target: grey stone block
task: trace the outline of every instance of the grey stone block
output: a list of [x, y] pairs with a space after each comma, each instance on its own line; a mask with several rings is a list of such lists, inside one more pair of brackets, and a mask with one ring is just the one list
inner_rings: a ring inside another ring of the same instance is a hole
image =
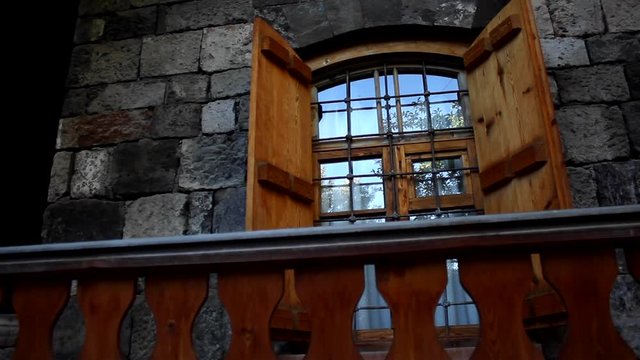
[[193, 335], [194, 349], [199, 359], [223, 360], [226, 354], [230, 344], [231, 334], [230, 322], [227, 314], [219, 298], [217, 288], [217, 276], [213, 274], [210, 280], [210, 286], [209, 295], [202, 308], [195, 320], [193, 330]]
[[640, 99], [640, 62], [634, 62], [636, 63], [626, 64], [624, 68], [628, 87], [630, 92], [633, 99]]
[[554, 77], [550, 75], [548, 77], [550, 89], [551, 94], [553, 103], [556, 107], [560, 105], [560, 102], [559, 91], [557, 83]]
[[139, 139], [147, 135], [151, 124], [152, 112], [148, 110], [135, 110], [131, 111], [119, 111], [107, 114], [91, 115], [86, 115], [70, 118], [65, 118], [60, 120], [57, 142], [57, 148], [61, 149], [68, 148], [85, 148], [99, 145], [112, 144]]
[[251, 1], [245, 0], [197, 0], [177, 4], [163, 8], [160, 15], [159, 28], [159, 32], [173, 32], [178, 30], [203, 28], [209, 26], [215, 26], [249, 22], [253, 14]]
[[146, 7], [148, 8], [135, 9], [116, 13], [104, 18], [105, 23], [103, 37], [106, 40], [117, 40], [129, 38], [138, 37], [155, 33], [157, 25], [157, 7]]
[[621, 33], [615, 34], [607, 34], [591, 38], [587, 40], [587, 45], [591, 59], [593, 63], [598, 63], [620, 61], [640, 61], [640, 34], [633, 35]]
[[[155, 347], [156, 329], [156, 324], [152, 312], [147, 303], [143, 294], [138, 294], [135, 299], [133, 304], [130, 310], [125, 317], [124, 322], [129, 329], [121, 333], [121, 340], [126, 339], [126, 343], [121, 342], [121, 348], [123, 353], [128, 355], [127, 360], [144, 360], [151, 359]], [[125, 334], [130, 335], [125, 337]]]
[[64, 101], [61, 117], [67, 117], [85, 114], [87, 109], [88, 104], [104, 91], [105, 86], [94, 86], [94, 87], [71, 89], [68, 90]]
[[57, 360], [78, 359], [82, 349], [86, 328], [85, 330], [83, 315], [75, 295], [70, 297], [69, 301], [63, 310], [54, 328], [52, 338], [54, 357]]
[[253, 6], [256, 8], [260, 8], [270, 6], [280, 5], [287, 4], [297, 3], [299, 0], [253, 0]]
[[273, 6], [269, 7], [256, 8], [255, 15], [260, 17], [264, 19], [288, 41], [294, 48], [298, 46], [297, 44], [297, 40], [292, 32], [290, 27], [284, 10], [284, 6]]
[[182, 75], [177, 75], [170, 78], [168, 82], [166, 101], [167, 103], [186, 102], [200, 102], [208, 100], [207, 91], [209, 80], [208, 75], [192, 74], [184, 74]]
[[154, 106], [162, 104], [165, 96], [166, 86], [165, 82], [153, 81], [139, 81], [135, 82], [111, 84], [107, 85], [95, 98], [88, 103], [87, 110], [88, 113], [102, 113], [116, 110], [140, 108]]
[[361, 4], [365, 27], [371, 27], [389, 25], [398, 24], [401, 20], [402, 15], [400, 9], [402, 8], [402, 4], [401, 0], [394, 0], [390, 1], [384, 0], [373, 0], [369, 1], [360, 1]]
[[70, 86], [81, 86], [132, 80], [136, 79], [138, 75], [138, 67], [141, 44], [141, 39], [130, 39], [99, 44], [81, 45], [74, 48], [72, 53], [67, 84]]
[[123, 238], [151, 237], [172, 236], [185, 234], [187, 229], [188, 194], [171, 193], [169, 194], [162, 194], [141, 198], [127, 204], [124, 229]]
[[235, 100], [231, 99], [227, 99], [225, 100], [220, 100], [206, 104], [202, 109], [202, 131], [204, 134], [225, 133], [232, 132], [235, 128]]
[[494, 17], [509, 1], [507, 0], [477, 0], [477, 8], [474, 17], [472, 26], [479, 29], [484, 28]]
[[474, 23], [474, 19], [477, 8], [475, 0], [439, 0], [437, 9], [436, 11], [434, 24], [437, 25], [467, 28], [471, 28]]
[[612, 320], [615, 327], [622, 337], [635, 353], [636, 357], [640, 358], [640, 286], [629, 274], [620, 274], [617, 278], [610, 296], [610, 308]]
[[[410, 24], [433, 25], [437, 15], [438, 1], [430, 0], [432, 1], [414, 0], [401, 0], [402, 6], [400, 10], [401, 16], [401, 24]], [[348, 16], [348, 13], [342, 16]]]
[[555, 71], [555, 73], [560, 92], [560, 97], [563, 103], [570, 103], [575, 102], [590, 103], [616, 101], [624, 101], [630, 98], [629, 90], [626, 83], [622, 66], [614, 65], [600, 65], [596, 66]]
[[545, 0], [532, 0], [531, 3], [533, 7], [535, 19], [539, 35], [542, 38], [551, 38], [555, 37], [553, 26], [548, 8]]
[[252, 25], [248, 24], [237, 24], [205, 29], [202, 44], [202, 48], [200, 62], [201, 67], [204, 71], [213, 72], [250, 66], [251, 60], [251, 45]]
[[153, 120], [150, 133], [152, 137], [161, 138], [170, 137], [175, 138], [192, 137], [197, 136], [200, 132], [200, 117], [202, 105], [189, 103], [187, 104], [177, 104], [160, 106], [155, 108]]
[[194, 72], [198, 70], [198, 62], [202, 37], [202, 31], [197, 31], [150, 37], [145, 37], [143, 41], [141, 59], [141, 76], [145, 77], [167, 75], [190, 72]]
[[284, 6], [284, 13], [288, 21], [290, 27], [290, 31], [294, 34], [298, 46], [304, 46], [327, 39], [333, 36], [333, 30], [329, 23], [323, 2], [319, 0], [313, 0], [313, 1], [294, 4]]
[[132, 6], [137, 7], [141, 7], [153, 5], [158, 4], [164, 4], [182, 1], [183, 0], [129, 0]]
[[600, 0], [555, 0], [548, 3], [550, 14], [556, 34], [560, 36], [581, 36], [593, 34], [603, 33], [605, 29], [603, 20], [603, 16], [600, 3]]
[[573, 207], [578, 208], [598, 207], [597, 190], [594, 171], [591, 167], [577, 168], [567, 167], [572, 192], [573, 202]]
[[78, 10], [79, 15], [86, 15], [95, 14], [125, 10], [129, 7], [129, 0], [80, 0]]
[[640, 154], [640, 101], [632, 101], [634, 102], [625, 103], [621, 105], [621, 107], [628, 131], [631, 147], [635, 154]]
[[111, 173], [114, 178], [112, 190], [114, 195], [119, 196], [172, 192], [174, 188], [175, 178], [180, 161], [178, 155], [179, 141], [174, 139], [160, 140], [149, 140], [143, 139], [138, 142], [121, 144], [115, 147], [113, 154], [113, 159]]
[[108, 196], [110, 192], [110, 176], [109, 172], [111, 161], [111, 150], [102, 148], [104, 149], [87, 150], [77, 153], [75, 157], [75, 163], [73, 176], [71, 180], [71, 188], [70, 192], [72, 198], [80, 198], [101, 197]]
[[574, 106], [561, 108], [557, 111], [556, 116], [565, 150], [565, 155], [567, 162], [575, 164], [589, 163], [625, 157], [629, 157], [629, 145], [621, 111], [616, 107], [610, 107], [599, 105], [592, 106]]
[[212, 233], [213, 210], [214, 202], [212, 192], [194, 192], [189, 195], [189, 214], [187, 234], [191, 235], [196, 234], [207, 234]]
[[249, 114], [250, 100], [250, 96], [246, 95], [248, 96], [243, 96], [238, 98], [236, 111], [237, 117], [238, 126], [240, 130], [248, 130], [249, 126]]
[[47, 201], [53, 202], [68, 194], [69, 190], [71, 176], [73, 169], [74, 154], [70, 152], [61, 151], [63, 152], [58, 152], [54, 155], [53, 162], [50, 174], [50, 178]]
[[124, 224], [124, 207], [122, 203], [102, 200], [86, 199], [84, 200], [64, 200], [49, 205], [45, 211], [43, 218], [43, 242], [49, 243], [116, 239], [121, 238]]
[[213, 215], [213, 232], [218, 233], [245, 231], [246, 188], [242, 188], [231, 188], [220, 190], [215, 193], [215, 205]]
[[589, 59], [584, 40], [575, 38], [566, 38], [541, 39], [541, 44], [545, 63], [548, 68], [558, 68], [570, 66], [574, 66], [589, 65]]
[[1, 348], [0, 351], [0, 360], [9, 360], [13, 359], [13, 355], [15, 351], [15, 348], [13, 347], [10, 347], [6, 348]]
[[631, 162], [624, 162], [620, 163], [601, 163], [593, 166], [598, 192], [598, 199], [600, 206], [630, 205], [637, 204], [638, 200], [636, 196], [635, 182], [637, 181], [637, 167]]
[[330, 23], [333, 34], [337, 35], [364, 27], [364, 19], [361, 4], [359, 0], [325, 0], [324, 5], [328, 22]]
[[640, 3], [636, 0], [602, 0], [602, 5], [609, 31], [613, 32], [636, 31], [640, 30]]
[[246, 176], [246, 162], [247, 140], [244, 134], [232, 134], [230, 135], [217, 135], [208, 137], [204, 136], [196, 139], [186, 139], [182, 141], [182, 160], [179, 173], [179, 188], [187, 190], [218, 189], [244, 185]]
[[240, 68], [218, 73], [211, 75], [211, 87], [210, 85], [211, 98], [217, 99], [240, 95], [249, 93], [251, 78], [251, 68]]
[[74, 42], [78, 44], [81, 43], [92, 42], [103, 38], [106, 23], [105, 19], [101, 18], [80, 18], [76, 23], [76, 27], [74, 37]]

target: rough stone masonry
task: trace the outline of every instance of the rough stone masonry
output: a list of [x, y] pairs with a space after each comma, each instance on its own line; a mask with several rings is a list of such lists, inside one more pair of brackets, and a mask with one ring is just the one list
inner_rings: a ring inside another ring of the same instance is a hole
[[[303, 0], [81, 0], [67, 84], [68, 88], [60, 124], [42, 235], [45, 242], [73, 241], [243, 231], [252, 20], [256, 14], [268, 20], [296, 47], [303, 47], [356, 29], [406, 24], [479, 30], [506, 1], [478, 0]], [[640, 203], [640, 3], [636, 0], [533, 0], [538, 26], [552, 87], [576, 208]], [[197, 321], [194, 341], [200, 359], [221, 359], [230, 335], [212, 278], [211, 295]], [[125, 321], [121, 346], [128, 359], [148, 358], [153, 345], [153, 319], [141, 294]], [[621, 274], [612, 307], [626, 340], [640, 355], [640, 293], [628, 275]], [[55, 332], [57, 359], [75, 358], [81, 347], [82, 321], [75, 301], [71, 301]], [[3, 349], [0, 354], [10, 354], [11, 349]]]

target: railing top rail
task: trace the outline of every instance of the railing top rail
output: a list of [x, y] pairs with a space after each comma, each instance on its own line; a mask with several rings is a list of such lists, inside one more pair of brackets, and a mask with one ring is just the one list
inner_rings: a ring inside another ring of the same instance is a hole
[[627, 246], [640, 243], [640, 205], [489, 215], [443, 219], [436, 221], [399, 222], [333, 227], [302, 228], [218, 234], [81, 242], [5, 247], [0, 247], [0, 273], [4, 275], [101, 269], [154, 268], [160, 267], [201, 265], [214, 266], [253, 263], [289, 262], [348, 258], [373, 258], [385, 255], [416, 254], [430, 252], [457, 254], [463, 251], [496, 251], [522, 249], [537, 251], [547, 247], [608, 245]]

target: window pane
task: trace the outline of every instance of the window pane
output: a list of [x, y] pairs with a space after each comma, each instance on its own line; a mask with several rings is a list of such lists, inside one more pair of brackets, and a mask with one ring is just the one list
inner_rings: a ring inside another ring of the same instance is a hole
[[448, 102], [450, 103], [432, 104], [430, 106], [432, 125], [434, 129], [443, 129], [464, 127], [465, 125], [462, 110], [459, 102]]
[[[336, 179], [321, 180], [321, 212], [326, 213], [346, 211], [350, 211], [349, 204], [349, 199], [350, 195], [349, 186], [349, 181], [345, 178]], [[348, 174], [348, 162], [339, 162], [335, 163], [321, 164], [321, 178], [344, 177]]]
[[323, 90], [318, 93], [318, 100], [322, 109], [321, 118], [318, 125], [319, 126], [318, 133], [320, 139], [339, 137], [347, 136], [347, 127], [346, 104], [342, 101], [338, 102], [322, 103], [326, 101], [339, 100], [344, 100], [346, 96], [346, 84], [342, 84]]
[[371, 77], [367, 78], [350, 82], [351, 88], [351, 95], [352, 103], [351, 105], [353, 109], [368, 108], [375, 108], [376, 105], [375, 100], [358, 100], [356, 99], [369, 98], [375, 98], [375, 86], [374, 79]]
[[[441, 171], [443, 170], [461, 168], [462, 164], [461, 158], [451, 158], [449, 159], [439, 159], [435, 161], [435, 170], [433, 167], [433, 162], [428, 160], [426, 161], [419, 161], [413, 162], [413, 171], [421, 173], [414, 175], [416, 197], [429, 197], [434, 196], [437, 187], [438, 195], [444, 196], [464, 193], [464, 187], [462, 171]], [[434, 183], [432, 171], [438, 171], [435, 175], [437, 183]]]
[[318, 101], [323, 102], [321, 101], [344, 100], [346, 97], [346, 85], [343, 83], [338, 85], [328, 88], [318, 92]]
[[352, 111], [351, 116], [351, 134], [355, 135], [379, 134], [378, 116], [376, 108], [370, 110], [356, 110]]
[[382, 177], [376, 176], [357, 176], [360, 175], [382, 174], [382, 164], [380, 159], [368, 159], [366, 160], [359, 160], [353, 161], [353, 171], [354, 175], [353, 186], [353, 194], [354, 210], [379, 209], [384, 207], [384, 194]]

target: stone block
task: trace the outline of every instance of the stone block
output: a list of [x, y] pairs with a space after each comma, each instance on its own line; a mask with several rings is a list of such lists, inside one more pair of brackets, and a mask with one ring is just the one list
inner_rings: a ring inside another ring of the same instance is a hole
[[187, 234], [189, 235], [200, 234], [207, 234], [212, 233], [213, 207], [214, 206], [213, 193], [211, 192], [194, 192], [189, 195], [189, 214]]
[[128, 355], [127, 360], [144, 360], [152, 358], [155, 345], [156, 331], [156, 325], [154, 317], [150, 308], [143, 294], [137, 294], [131, 309], [127, 313], [124, 320], [123, 330], [120, 337], [121, 341], [121, 352]]
[[561, 36], [574, 36], [578, 37], [587, 35], [603, 33], [605, 29], [601, 7], [600, 0], [555, 0], [548, 3], [550, 15], [552, 20], [556, 35]]
[[117, 110], [141, 108], [159, 105], [163, 103], [166, 89], [166, 83], [157, 81], [138, 81], [136, 82], [120, 83], [107, 85], [95, 98], [88, 103], [87, 108], [87, 113], [103, 113]]
[[252, 25], [248, 24], [236, 24], [204, 29], [200, 62], [201, 68], [205, 71], [214, 72], [250, 66], [251, 60], [251, 45]]
[[[401, 0], [402, 6], [400, 10], [401, 14], [401, 24], [410, 24], [433, 25], [436, 18], [437, 11], [436, 11], [438, 3], [434, 1], [412, 0]], [[348, 16], [348, 12], [342, 16]]]
[[170, 78], [167, 85], [167, 92], [166, 101], [167, 103], [190, 102], [200, 102], [208, 100], [207, 91], [209, 80], [208, 75], [192, 74], [183, 74], [181, 75], [177, 75]]
[[328, 20], [323, 1], [317, 0], [312, 0], [312, 1], [286, 5], [283, 7], [291, 32], [295, 37], [298, 46], [304, 46], [327, 39], [333, 36], [333, 32]]
[[141, 77], [169, 75], [190, 72], [194, 72], [198, 70], [198, 62], [202, 37], [202, 31], [191, 31], [182, 33], [148, 37], [143, 38], [141, 61]]
[[219, 100], [206, 104], [202, 109], [202, 131], [204, 134], [225, 133], [232, 132], [235, 128], [235, 100], [231, 99], [227, 99], [225, 100]]
[[250, 96], [246, 95], [248, 96], [243, 96], [238, 98], [237, 105], [237, 110], [236, 108], [238, 126], [240, 130], [248, 130], [249, 126], [249, 114], [250, 100]]
[[130, 0], [131, 5], [135, 7], [141, 7], [153, 5], [158, 4], [164, 4], [178, 2], [182, 0]]
[[614, 34], [607, 34], [600, 36], [593, 37], [587, 40], [587, 45], [592, 63], [599, 63], [621, 61], [633, 62], [634, 61], [640, 61], [640, 33], [634, 35], [622, 33], [616, 33]]
[[44, 212], [42, 237], [44, 243], [69, 242], [116, 239], [122, 238], [122, 232], [124, 224], [124, 207], [122, 203], [118, 202], [90, 199], [82, 200], [64, 200], [49, 205]]
[[296, 3], [300, 0], [253, 0], [252, 2], [254, 7], [257, 8], [261, 8], [271, 6], [281, 5], [288, 4]]
[[551, 38], [555, 37], [553, 26], [548, 8], [545, 0], [532, 0], [531, 5], [533, 6], [535, 19], [538, 31], [540, 38]]
[[634, 62], [636, 63], [626, 64], [624, 68], [628, 87], [630, 92], [633, 99], [640, 99], [640, 62]]
[[208, 297], [194, 322], [193, 331], [193, 337], [194, 349], [198, 359], [203, 359], [220, 360], [224, 359], [230, 344], [231, 334], [230, 321], [222, 303], [219, 299], [217, 287], [217, 276], [213, 274], [210, 280], [210, 288]]
[[621, 110], [617, 107], [609, 107], [601, 105], [592, 106], [574, 106], [561, 108], [557, 111], [556, 116], [565, 150], [566, 161], [571, 164], [582, 164], [615, 159], [629, 156], [629, 144]]
[[607, 25], [610, 32], [640, 31], [640, 3], [636, 0], [601, 0]]
[[186, 233], [187, 224], [188, 195], [179, 193], [171, 193], [169, 194], [162, 194], [141, 198], [127, 204], [126, 211], [124, 231], [124, 238], [156, 237], [182, 235]]
[[56, 359], [78, 359], [81, 352], [85, 334], [85, 329], [83, 316], [75, 294], [72, 294], [67, 304], [60, 315], [54, 327], [52, 338], [54, 357]]
[[103, 38], [107, 40], [117, 40], [136, 37], [153, 34], [155, 33], [157, 25], [157, 7], [145, 7], [147, 8], [136, 9], [115, 13], [104, 18], [105, 23], [103, 35]]
[[92, 42], [103, 38], [106, 23], [105, 19], [101, 18], [80, 18], [76, 23], [76, 27], [74, 37], [74, 42], [78, 44], [81, 43]]
[[458, 27], [465, 28], [471, 28], [474, 23], [474, 18], [477, 10], [476, 1], [474, 0], [439, 0], [436, 10], [434, 25]]
[[118, 11], [125, 10], [129, 7], [129, 0], [80, 0], [78, 8], [78, 14], [82, 16], [83, 15], [87, 15]]
[[180, 160], [178, 156], [179, 141], [174, 139], [160, 140], [151, 140], [143, 139], [138, 142], [121, 144], [115, 147], [113, 154], [113, 159], [111, 173], [114, 178], [112, 190], [115, 196], [125, 196], [156, 193], [173, 192], [175, 179]]
[[617, 101], [624, 101], [630, 98], [629, 90], [626, 83], [622, 66], [614, 65], [599, 65], [597, 66], [587, 67], [563, 70], [559, 70], [555, 72], [562, 102], [567, 103], [579, 102], [584, 103], [591, 103]]
[[210, 79], [211, 83], [210, 88], [211, 98], [216, 99], [226, 98], [237, 95], [248, 94], [250, 90], [251, 74], [251, 68], [240, 68], [213, 74]]
[[0, 360], [9, 360], [13, 359], [14, 354], [15, 350], [15, 347], [10, 347], [6, 348], [0, 348]]
[[[284, 10], [284, 6], [279, 6], [261, 7], [255, 9], [255, 15], [261, 17], [271, 24], [271, 26], [283, 36], [294, 48], [298, 46], [297, 44], [297, 40], [292, 32], [290, 27]], [[292, 1], [295, 3], [296, 1]]]
[[177, 104], [160, 106], [155, 108], [151, 129], [150, 133], [152, 137], [161, 138], [171, 137], [175, 138], [192, 137], [197, 136], [200, 132], [200, 116], [202, 106], [199, 104], [188, 103], [186, 104]]
[[559, 38], [545, 39], [541, 39], [541, 44], [545, 63], [548, 68], [557, 68], [573, 66], [589, 65], [589, 59], [584, 40], [575, 38], [562, 37], [564, 38], [557, 37]]
[[636, 155], [640, 154], [640, 101], [633, 101], [631, 102], [622, 104], [621, 107], [626, 124], [626, 128], [627, 128], [631, 146], [632, 149]]
[[110, 192], [110, 175], [109, 171], [111, 162], [111, 150], [103, 148], [102, 149], [88, 150], [78, 152], [75, 157], [75, 161], [74, 172], [71, 181], [71, 188], [70, 192], [72, 198], [106, 197]]
[[70, 181], [73, 168], [74, 154], [71, 152], [61, 151], [54, 154], [53, 162], [50, 174], [50, 178], [47, 201], [53, 202], [69, 194]]
[[594, 171], [591, 167], [577, 168], [567, 167], [572, 192], [573, 202], [573, 208], [581, 208], [598, 207], [597, 190]]
[[599, 206], [633, 205], [638, 203], [635, 185], [637, 174], [637, 167], [631, 162], [612, 163], [608, 162], [594, 165], [593, 167], [597, 186]]
[[70, 118], [65, 118], [60, 120], [57, 141], [57, 148], [61, 149], [70, 148], [85, 148], [100, 145], [113, 144], [140, 139], [148, 134], [151, 124], [152, 112], [148, 110], [135, 110], [131, 111], [119, 111], [107, 114], [91, 115], [86, 115]]
[[179, 189], [189, 190], [218, 189], [244, 185], [246, 177], [246, 163], [247, 141], [245, 134], [231, 134], [227, 135], [204, 136], [199, 138], [183, 140], [181, 149], [182, 157], [179, 174]]
[[98, 44], [93, 44], [76, 46], [72, 52], [67, 85], [72, 86], [83, 86], [104, 83], [109, 83], [136, 79], [138, 75], [138, 67], [141, 45], [141, 39], [131, 39]]
[[360, 1], [362, 8], [362, 12], [364, 20], [364, 27], [371, 27], [398, 24], [401, 20], [401, 12], [399, 11], [402, 7], [402, 0], [396, 0], [388, 1], [386, 0], [373, 0], [369, 1]]
[[622, 337], [635, 353], [636, 357], [640, 359], [640, 285], [628, 274], [620, 274], [617, 278], [610, 296], [610, 306], [611, 316], [614, 326]]
[[510, 0], [477, 0], [477, 8], [474, 16], [473, 23], [473, 28], [480, 29], [485, 27], [494, 17]]
[[561, 104], [560, 103], [559, 91], [557, 83], [554, 77], [550, 75], [548, 77], [551, 95], [552, 96], [552, 100], [555, 106], [557, 107]]
[[196, 29], [206, 27], [250, 22], [253, 14], [251, 1], [243, 0], [196, 0], [173, 5], [163, 8], [160, 14], [159, 27], [159, 32], [172, 32], [187, 29]]
[[105, 86], [95, 86], [93, 87], [68, 89], [64, 102], [62, 110], [62, 117], [67, 117], [85, 114], [87, 109], [88, 104], [104, 91]]
[[218, 233], [245, 231], [246, 188], [242, 188], [230, 188], [216, 191], [215, 196], [215, 205], [213, 213], [213, 232]]
[[364, 18], [361, 4], [359, 0], [325, 0], [324, 5], [327, 19], [330, 24], [333, 34], [336, 35], [350, 31], [360, 29], [364, 27]]

